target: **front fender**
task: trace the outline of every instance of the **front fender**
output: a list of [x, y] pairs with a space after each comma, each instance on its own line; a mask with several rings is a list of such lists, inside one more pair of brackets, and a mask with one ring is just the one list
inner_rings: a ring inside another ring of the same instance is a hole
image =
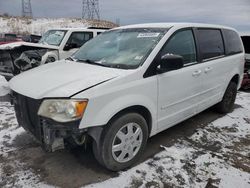
[[[153, 101], [148, 97], [143, 95], [133, 94], [135, 95], [129, 94], [131, 95], [127, 95], [116, 98], [107, 104], [105, 100], [95, 100], [89, 101], [89, 103], [87, 109], [81, 122], [79, 127], [80, 129], [88, 127], [93, 127], [102, 125], [106, 125], [112, 117], [116, 115], [119, 112], [129, 107], [137, 105], [147, 108], [150, 113], [152, 117], [152, 125], [156, 123], [157, 107], [155, 101]], [[155, 128], [157, 126], [152, 126], [152, 128]], [[152, 129], [152, 133], [153, 132], [155, 131]]]

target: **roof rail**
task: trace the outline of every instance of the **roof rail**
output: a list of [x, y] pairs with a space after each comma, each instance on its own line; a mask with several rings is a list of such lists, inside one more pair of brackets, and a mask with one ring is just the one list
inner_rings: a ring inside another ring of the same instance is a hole
[[86, 27], [89, 29], [97, 29], [108, 30], [112, 28], [99, 27], [94, 27], [90, 26], [92, 27]]

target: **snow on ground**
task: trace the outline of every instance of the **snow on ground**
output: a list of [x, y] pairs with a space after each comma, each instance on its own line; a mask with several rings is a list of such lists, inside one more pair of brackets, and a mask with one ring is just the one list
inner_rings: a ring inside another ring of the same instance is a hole
[[[39, 177], [29, 170], [25, 168], [24, 164], [20, 163], [19, 161], [13, 160], [9, 153], [22, 148], [18, 148], [11, 146], [14, 139], [25, 131], [23, 128], [19, 127], [15, 117], [13, 106], [11, 106], [9, 102], [0, 102], [0, 187], [4, 186], [7, 187], [14, 187], [12, 186], [21, 187], [49, 187], [46, 184], [39, 182]], [[14, 178], [17, 182], [13, 182]], [[9, 165], [4, 165], [7, 163]], [[3, 171], [5, 175], [7, 176], [3, 175]]]
[[92, 26], [99, 27], [115, 27], [116, 25], [111, 22], [105, 21], [98, 21], [96, 20], [90, 21], [82, 19], [72, 18], [62, 18], [54, 19], [46, 18], [32, 19], [17, 17], [0, 17], [0, 27], [1, 29], [0, 33], [18, 33], [20, 34], [25, 33], [38, 34], [40, 35], [50, 29], [57, 28], [67, 27], [68, 28], [77, 27], [75, 28]]
[[[168, 147], [162, 146], [162, 151], [146, 161], [126, 171], [120, 172], [118, 177], [112, 178], [106, 181], [86, 186], [88, 188], [92, 187], [96, 188], [125, 187], [197, 187], [246, 188], [250, 187], [250, 93], [245, 93], [241, 92], [238, 94], [236, 107], [233, 112], [218, 119], [209, 124], [204, 128], [198, 128], [193, 135], [183, 139], [179, 139], [174, 145]], [[18, 127], [12, 106], [6, 102], [0, 102], [0, 188], [3, 185], [7, 187], [17, 186], [24, 187], [50, 187], [40, 180], [39, 174], [26, 167], [24, 163], [18, 161], [18, 159], [14, 159], [10, 153], [16, 150], [23, 149], [17, 147], [12, 144], [16, 137], [24, 132], [23, 128]]]
[[[147, 161], [127, 171], [120, 173], [119, 177], [111, 179], [101, 183], [87, 186], [88, 187], [102, 188], [105, 187], [161, 187], [204, 187], [211, 185], [228, 188], [230, 187], [245, 188], [250, 187], [250, 93], [239, 93], [236, 103], [242, 107], [235, 109], [233, 113], [227, 115], [213, 122], [204, 128], [202, 129], [198, 129], [196, 133], [185, 140], [180, 140], [174, 145], [170, 147], [161, 146], [164, 150]], [[235, 167], [240, 162], [243, 168], [239, 169]]]

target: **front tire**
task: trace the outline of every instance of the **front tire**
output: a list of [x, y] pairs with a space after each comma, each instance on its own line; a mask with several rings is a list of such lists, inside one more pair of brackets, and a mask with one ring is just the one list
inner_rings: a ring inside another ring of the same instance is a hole
[[148, 128], [146, 120], [139, 114], [135, 113], [128, 113], [113, 119], [115, 120], [111, 121], [103, 131], [102, 135], [98, 143], [94, 143], [94, 150], [95, 156], [99, 163], [108, 169], [113, 171], [117, 171], [125, 169], [131, 166], [136, 163], [142, 154], [146, 146], [147, 141], [148, 137]]
[[231, 112], [233, 109], [236, 98], [237, 92], [237, 84], [234, 82], [230, 82], [227, 88], [223, 97], [222, 101], [216, 105], [216, 110], [220, 113], [225, 114]]

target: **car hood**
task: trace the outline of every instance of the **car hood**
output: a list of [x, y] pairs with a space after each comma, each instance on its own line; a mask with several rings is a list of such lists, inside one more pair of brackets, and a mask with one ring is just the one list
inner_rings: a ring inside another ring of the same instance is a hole
[[51, 45], [47, 45], [38, 43], [20, 42], [14, 42], [12, 43], [11, 43], [0, 45], [0, 50], [10, 50], [18, 48], [23, 46], [30, 47], [49, 49], [51, 49], [55, 50], [59, 49], [59, 47]]
[[43, 65], [39, 67], [25, 72], [11, 79], [9, 83], [10, 88], [14, 91], [25, 96], [36, 99], [49, 98], [66, 97], [70, 97], [75, 94], [79, 92], [117, 77], [126, 73], [129, 70], [116, 69], [83, 63], [79, 63], [71, 61], [63, 60], [51, 64]]

